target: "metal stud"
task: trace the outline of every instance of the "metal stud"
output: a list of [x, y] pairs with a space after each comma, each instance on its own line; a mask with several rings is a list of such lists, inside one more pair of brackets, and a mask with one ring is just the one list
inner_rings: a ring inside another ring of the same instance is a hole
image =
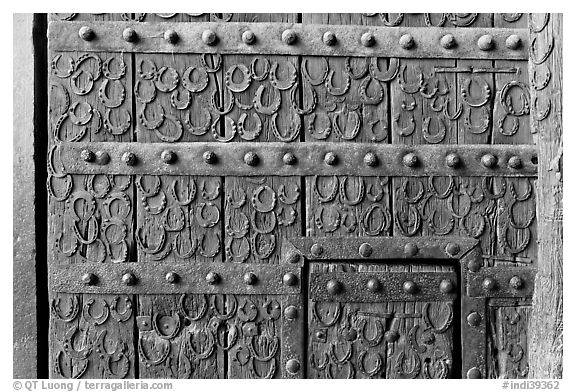
[[523, 287], [524, 283], [522, 279], [518, 276], [513, 276], [509, 281], [509, 286], [514, 290], [519, 290]]
[[445, 250], [448, 255], [452, 256], [456, 256], [460, 251], [460, 246], [456, 243], [451, 242], [447, 244]]
[[328, 31], [323, 34], [323, 42], [328, 46], [333, 46], [336, 44], [337, 40], [336, 36], [333, 32], [329, 31]]
[[447, 294], [451, 293], [453, 292], [455, 288], [453, 283], [451, 280], [445, 279], [441, 281], [440, 284], [439, 288], [442, 293]]
[[418, 157], [413, 153], [407, 153], [407, 154], [403, 156], [402, 161], [405, 166], [410, 167], [412, 168], [417, 166], [418, 162]]
[[291, 359], [286, 362], [286, 370], [291, 374], [295, 374], [299, 372], [301, 367], [300, 363], [298, 360], [294, 359]]
[[123, 30], [122, 36], [125, 41], [128, 42], [134, 43], [134, 42], [138, 41], [138, 35], [134, 29], [132, 28], [127, 28]]
[[361, 41], [362, 45], [366, 47], [370, 47], [374, 45], [375, 43], [375, 38], [373, 34], [368, 32], [365, 32], [361, 37]]
[[358, 251], [359, 251], [360, 256], [366, 258], [371, 256], [373, 252], [373, 249], [371, 245], [367, 243], [362, 243], [360, 246]]
[[378, 163], [378, 158], [375, 153], [371, 152], [368, 152], [364, 157], [363, 161], [366, 166], [373, 167], [377, 165]]
[[336, 280], [332, 279], [328, 281], [326, 286], [328, 293], [332, 295], [336, 295], [342, 293], [344, 289], [342, 283]]
[[135, 285], [137, 281], [137, 279], [135, 275], [133, 273], [129, 272], [127, 273], [125, 273], [122, 277], [122, 281], [125, 285], [130, 286]]
[[283, 275], [283, 284], [287, 286], [293, 286], [297, 285], [298, 281], [298, 278], [295, 273], [289, 272]]
[[243, 279], [245, 284], [250, 285], [255, 285], [258, 279], [256, 275], [252, 272], [248, 272], [244, 274]]
[[456, 46], [456, 41], [455, 37], [451, 34], [445, 34], [441, 39], [440, 43], [442, 47], [446, 49], [450, 49]]
[[93, 29], [87, 26], [82, 26], [79, 30], [79, 37], [85, 41], [92, 41], [95, 37], [95, 33]]
[[493, 291], [496, 287], [497, 283], [496, 280], [490, 277], [488, 277], [484, 279], [482, 285], [485, 291]]
[[217, 155], [212, 151], [205, 151], [203, 154], [203, 158], [206, 163], [208, 164], [212, 164], [216, 163], [217, 159]]
[[98, 279], [96, 275], [92, 273], [85, 273], [82, 277], [81, 279], [84, 284], [87, 285], [94, 285], [97, 281]]
[[392, 343], [396, 341], [400, 338], [400, 335], [398, 331], [388, 331], [384, 333], [384, 338], [388, 343]]
[[245, 44], [250, 45], [251, 45], [256, 41], [256, 37], [253, 31], [247, 30], [242, 35], [242, 40]]
[[482, 377], [481, 372], [477, 367], [473, 367], [469, 369], [467, 373], [467, 378], [470, 379], [478, 379]]
[[318, 257], [322, 255], [324, 251], [323, 247], [319, 244], [316, 243], [311, 246], [310, 251], [313, 256]]
[[297, 35], [295, 31], [291, 29], [287, 29], [283, 31], [282, 36], [282, 40], [285, 44], [290, 45], [294, 44], [295, 43], [297, 39]]
[[487, 34], [482, 36], [478, 39], [477, 44], [480, 49], [484, 51], [488, 51], [492, 49], [493, 47], [493, 39], [492, 35]]
[[179, 36], [177, 32], [173, 30], [169, 29], [170, 30], [166, 30], [164, 34], [164, 39], [169, 43], [173, 45], [177, 43], [179, 40]]
[[291, 253], [288, 258], [288, 262], [294, 264], [299, 262], [300, 260], [300, 254], [298, 253]]
[[508, 166], [513, 169], [520, 169], [522, 166], [522, 161], [520, 157], [518, 156], [513, 156], [509, 158], [508, 162]]
[[337, 163], [337, 157], [333, 152], [329, 152], [325, 154], [324, 161], [327, 165], [333, 166], [334, 165]]
[[452, 168], [456, 168], [460, 166], [461, 162], [461, 159], [459, 155], [455, 153], [450, 153], [446, 156], [445, 161], [447, 166]]
[[217, 42], [217, 38], [218, 38], [216, 34], [213, 30], [208, 29], [203, 31], [202, 36], [202, 41], [207, 45], [215, 45]]
[[135, 154], [131, 152], [125, 152], [122, 156], [122, 160], [125, 164], [129, 166], [133, 166], [136, 164], [137, 160], [137, 158]]
[[412, 257], [417, 255], [419, 251], [419, 249], [417, 245], [413, 243], [407, 243], [404, 248], [404, 252], [407, 256]]
[[255, 166], [258, 164], [259, 160], [259, 158], [257, 154], [251, 151], [245, 154], [243, 159], [246, 164], [250, 166]]
[[211, 285], [215, 285], [219, 283], [220, 279], [220, 275], [216, 273], [211, 271], [206, 275], [205, 279], [207, 283]]
[[477, 259], [472, 259], [474, 260], [470, 260], [468, 264], [468, 269], [472, 272], [478, 272], [482, 266], [482, 262], [481, 261]]
[[366, 285], [367, 289], [371, 292], [375, 293], [380, 291], [381, 289], [381, 284], [379, 280], [374, 278], [370, 279], [369, 279]]
[[161, 154], [161, 158], [163, 162], [167, 164], [171, 164], [175, 162], [177, 158], [176, 153], [170, 150], [164, 150]]
[[103, 151], [97, 151], [95, 154], [96, 158], [96, 162], [101, 165], [105, 165], [109, 163], [110, 159], [110, 157], [108, 153]]
[[401, 36], [399, 40], [399, 43], [402, 48], [407, 50], [413, 48], [415, 43], [413, 38], [412, 35], [408, 34], [405, 34]]
[[518, 35], [514, 34], [512, 34], [506, 39], [505, 44], [508, 49], [515, 50], [520, 48], [521, 44], [522, 44], [521, 39]]
[[81, 159], [86, 162], [93, 162], [96, 158], [95, 154], [90, 150], [86, 149], [83, 149], [80, 154]]
[[287, 320], [295, 320], [298, 316], [298, 310], [295, 306], [291, 305], [285, 308], [284, 315]]
[[165, 279], [167, 283], [173, 284], [177, 282], [179, 279], [179, 275], [176, 273], [172, 271], [170, 271], [165, 275]]
[[492, 154], [484, 154], [481, 159], [481, 163], [487, 168], [494, 168], [497, 164], [498, 161], [496, 157]]
[[283, 154], [283, 163], [290, 166], [296, 164], [297, 160], [296, 156], [292, 153], [290, 152]]
[[479, 326], [482, 319], [481, 315], [478, 313], [474, 311], [469, 314], [466, 319], [469, 326]]
[[411, 281], [405, 281], [403, 284], [403, 291], [409, 294], [414, 294], [418, 291], [418, 287], [415, 282]]

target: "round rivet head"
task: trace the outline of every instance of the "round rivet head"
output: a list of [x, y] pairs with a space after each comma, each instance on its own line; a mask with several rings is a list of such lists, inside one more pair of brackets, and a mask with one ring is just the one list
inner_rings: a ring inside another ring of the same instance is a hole
[[250, 45], [251, 45], [255, 42], [256, 38], [256, 37], [253, 31], [247, 30], [242, 35], [242, 40], [245, 44]]
[[244, 161], [247, 165], [251, 166], [255, 166], [258, 164], [259, 160], [259, 158], [257, 154], [253, 152], [247, 152], [244, 156]]
[[290, 45], [294, 44], [295, 43], [297, 39], [297, 35], [295, 31], [291, 29], [286, 29], [282, 34], [282, 40], [285, 44]]
[[132, 28], [126, 28], [125, 30], [124, 28], [122, 35], [123, 39], [127, 42], [131, 42], [132, 43], [137, 41], [138, 39], [138, 35], [134, 29]]
[[290, 272], [287, 273], [283, 275], [283, 284], [287, 286], [295, 286], [298, 282], [298, 278], [294, 273]]
[[368, 32], [365, 32], [361, 37], [361, 41], [362, 45], [366, 47], [370, 47], [374, 45], [375, 43], [375, 38], [373, 34]]
[[455, 37], [451, 34], [447, 34], [442, 37], [440, 42], [442, 47], [446, 49], [450, 49], [455, 47], [456, 45], [456, 41]]
[[171, 164], [175, 162], [177, 157], [175, 153], [176, 152], [174, 152], [170, 150], [164, 150], [161, 154], [161, 158], [163, 162], [167, 164]]
[[314, 335], [316, 339], [322, 340], [326, 338], [326, 335], [324, 331], [320, 330], [317, 330]]
[[333, 152], [329, 152], [325, 154], [324, 161], [326, 164], [331, 166], [336, 164], [337, 162], [337, 157]]
[[475, 312], [471, 312], [467, 317], [466, 319], [469, 326], [479, 326], [482, 319], [482, 318], [479, 313]]
[[453, 242], [446, 244], [446, 253], [451, 256], [456, 256], [460, 251], [460, 246], [456, 243], [451, 243]]
[[418, 157], [413, 153], [407, 153], [407, 154], [403, 156], [402, 161], [405, 166], [410, 167], [412, 168], [417, 166], [418, 162]]
[[211, 271], [206, 275], [205, 279], [208, 284], [213, 285], [218, 284], [220, 280], [220, 276], [216, 273]]
[[388, 331], [384, 333], [384, 340], [385, 338], [386, 342], [391, 343], [395, 342], [399, 339], [400, 335], [399, 332], [395, 331]]
[[371, 245], [367, 243], [364, 243], [360, 245], [359, 250], [358, 250], [361, 257], [369, 257], [372, 255], [373, 251], [373, 249]]
[[208, 30], [204, 30], [202, 34], [202, 41], [207, 45], [215, 45], [217, 41], [217, 36], [215, 32], [209, 29]]
[[332, 295], [336, 295], [342, 293], [344, 288], [343, 287], [342, 283], [336, 280], [333, 279], [328, 281], [326, 286], [328, 293]]
[[179, 36], [177, 32], [173, 30], [169, 29], [170, 30], [166, 30], [164, 34], [164, 39], [169, 43], [173, 45], [177, 43], [179, 40]]
[[516, 34], [512, 34], [506, 39], [505, 44], [508, 49], [515, 50], [519, 48], [520, 48], [522, 41], [521, 43], [521, 38], [517, 35]]
[[477, 379], [481, 378], [481, 374], [480, 370], [477, 367], [473, 367], [467, 371], [467, 378], [470, 379]]
[[415, 43], [413, 38], [412, 35], [408, 34], [405, 34], [400, 37], [399, 42], [400, 46], [404, 49], [409, 49], [413, 48]]
[[368, 152], [364, 157], [364, 159], [363, 160], [365, 165], [371, 167], [377, 166], [378, 162], [378, 158], [375, 153], [371, 152]]
[[456, 168], [460, 166], [461, 162], [461, 159], [459, 155], [455, 153], [450, 153], [446, 156], [445, 161], [447, 166], [452, 168]]
[[381, 284], [379, 280], [374, 278], [368, 280], [366, 286], [369, 291], [375, 293], [380, 291], [381, 289]]
[[336, 36], [333, 32], [329, 31], [328, 31], [323, 34], [323, 41], [326, 45], [330, 46], [334, 46], [336, 44], [337, 40]]
[[514, 289], [515, 290], [520, 290], [523, 286], [523, 281], [520, 277], [516, 276], [514, 276], [510, 279], [509, 284], [510, 288]]
[[284, 312], [284, 315], [287, 320], [295, 320], [298, 316], [298, 310], [295, 306], [291, 305], [287, 307]]
[[455, 288], [453, 283], [451, 280], [445, 279], [441, 281], [440, 284], [439, 288], [442, 293], [447, 294], [451, 293], [453, 292]]
[[122, 156], [122, 160], [125, 164], [129, 166], [133, 166], [136, 164], [137, 158], [135, 154], [131, 152], [125, 152]]
[[94, 285], [97, 281], [97, 277], [95, 274], [91, 273], [84, 273], [86, 274], [82, 275], [82, 282], [86, 285]]
[[318, 257], [322, 255], [324, 251], [323, 247], [319, 244], [313, 244], [310, 249], [310, 252], [313, 256]]
[[95, 37], [95, 33], [93, 29], [87, 26], [84, 26], [79, 29], [79, 37], [85, 41], [92, 41]]
[[288, 152], [289, 153], [284, 154], [282, 160], [283, 158], [283, 163], [290, 166], [296, 164], [297, 160], [296, 156], [292, 153]]
[[136, 276], [132, 273], [128, 272], [129, 273], [125, 273], [122, 277], [122, 281], [125, 285], [132, 286], [130, 285], [135, 285], [137, 280]]
[[495, 279], [488, 277], [483, 280], [482, 285], [485, 291], [493, 291], [496, 287], [497, 283]]
[[255, 285], [257, 281], [257, 276], [252, 272], [247, 272], [246, 274], [245, 272], [243, 279], [245, 284], [250, 285]]
[[86, 162], [94, 162], [94, 161], [96, 158], [95, 154], [91, 151], [86, 149], [83, 149], [80, 154], [81, 159]]
[[491, 35], [487, 34], [482, 36], [478, 39], [477, 44], [480, 49], [484, 51], [488, 51], [492, 49], [493, 47], [493, 38]]
[[408, 256], [412, 257], [417, 255], [419, 251], [417, 244], [409, 243], [405, 245], [404, 249], [404, 253]]
[[288, 256], [288, 262], [294, 264], [299, 262], [300, 260], [300, 254], [296, 253], [293, 253]]
[[172, 284], [176, 283], [179, 279], [179, 275], [176, 273], [172, 271], [166, 274], [165, 277], [166, 282]]
[[301, 366], [299, 361], [295, 359], [291, 359], [286, 362], [286, 369], [289, 373], [294, 374], [298, 373], [300, 370]]
[[411, 281], [405, 281], [403, 284], [403, 291], [409, 294], [415, 294], [418, 290], [418, 288], [415, 282]]
[[477, 259], [472, 259], [474, 260], [470, 260], [468, 264], [468, 269], [472, 272], [478, 272], [482, 266], [482, 265], [481, 261]]
[[98, 164], [102, 165], [106, 165], [110, 161], [110, 157], [108, 153], [103, 151], [97, 151], [95, 154], [96, 159], [95, 159]]
[[205, 151], [203, 154], [203, 158], [206, 163], [211, 164], [212, 164], [216, 163], [217, 159], [217, 155], [212, 151]]
[[481, 161], [482, 165], [486, 167], [487, 168], [494, 168], [497, 164], [497, 158], [492, 154], [486, 154], [482, 156]]
[[522, 161], [520, 157], [518, 156], [513, 156], [509, 158], [508, 162], [508, 166], [513, 169], [520, 169], [522, 166]]

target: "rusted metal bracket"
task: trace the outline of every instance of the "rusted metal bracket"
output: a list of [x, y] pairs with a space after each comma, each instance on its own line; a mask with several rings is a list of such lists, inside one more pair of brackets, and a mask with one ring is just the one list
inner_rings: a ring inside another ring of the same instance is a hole
[[[354, 175], [359, 176], [501, 176], [514, 177], [537, 176], [537, 155], [535, 145], [439, 145], [411, 146], [359, 143], [354, 144], [313, 142], [287, 144], [278, 142], [262, 143], [253, 142], [224, 144], [219, 142], [193, 143], [163, 143], [65, 142], [57, 146], [49, 157], [59, 157], [64, 171], [71, 174], [106, 174], [248, 176]], [[165, 159], [166, 155], [172, 158], [168, 163]], [[106, 157], [99, 160], [93, 157]]]
[[240, 264], [230, 263], [189, 263], [143, 262], [141, 263], [108, 263], [104, 264], [88, 263], [79, 263], [49, 267], [49, 283], [51, 291], [65, 293], [130, 294], [169, 294], [186, 293], [209, 294], [270, 294], [294, 295], [301, 293], [301, 267], [289, 265]]
[[157, 53], [206, 53], [229, 54], [334, 56], [432, 58], [527, 60], [529, 45], [527, 29], [483, 28], [389, 27], [342, 25], [325, 25], [282, 23], [199, 22], [189, 23], [77, 22], [56, 21], [49, 24], [49, 46], [52, 51], [91, 51]]
[[476, 272], [468, 272], [467, 281], [467, 296], [472, 297], [512, 298], [521, 297], [531, 297], [533, 293], [534, 279], [536, 272], [536, 268], [526, 267], [485, 267]]
[[457, 277], [455, 272], [428, 272], [424, 273], [394, 272], [377, 272], [346, 272], [310, 273], [309, 292], [311, 301], [364, 302], [401, 301], [450, 301], [457, 298]]

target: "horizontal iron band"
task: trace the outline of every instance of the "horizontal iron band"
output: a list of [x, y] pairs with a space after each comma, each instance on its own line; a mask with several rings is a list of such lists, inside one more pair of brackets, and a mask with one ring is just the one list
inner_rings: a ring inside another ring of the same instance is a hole
[[[50, 22], [48, 35], [50, 49], [54, 51], [109, 52], [166, 53], [203, 53], [269, 55], [286, 55], [384, 57], [422, 58], [495, 59], [528, 60], [528, 29], [484, 28], [391, 27], [274, 23], [208, 22], [188, 23], [78, 22], [59, 22]], [[480, 50], [477, 40], [484, 35], [492, 36], [492, 49]], [[519, 37], [521, 44], [515, 49], [507, 49], [505, 40], [513, 34]], [[453, 48], [447, 49], [441, 45], [441, 38], [450, 33], [455, 39]], [[82, 39], [78, 33], [84, 25], [92, 29], [94, 36], [88, 41]], [[122, 35], [125, 28], [132, 28], [138, 37], [132, 42], [127, 42]], [[409, 49], [403, 49], [399, 38], [406, 34], [412, 35], [413, 43]], [[283, 33], [288, 29], [292, 30], [296, 38], [291, 45], [283, 41]], [[253, 44], [243, 43], [242, 34], [248, 30], [255, 34]], [[203, 41], [202, 34], [210, 29], [216, 37], [210, 45]], [[336, 40], [332, 46], [324, 43], [323, 37], [326, 32], [334, 33]], [[166, 31], [174, 31], [178, 37], [177, 42], [171, 43], [163, 37]], [[363, 46], [362, 37], [366, 32], [373, 35], [373, 45]]]
[[[433, 272], [419, 273], [397, 272], [333, 272], [331, 273], [311, 273], [310, 278], [310, 299], [314, 301], [359, 302], [404, 301], [443, 301], [456, 299], [458, 290], [456, 273], [446, 272]], [[452, 285], [450, 292], [446, 293], [440, 289], [442, 281], [449, 281]], [[380, 290], [373, 292], [368, 288], [370, 280], [377, 280]], [[404, 286], [408, 282], [415, 285], [414, 293], [407, 293]], [[334, 284], [338, 284], [341, 291], [336, 294], [329, 291], [334, 288]]]
[[509, 298], [526, 297], [532, 297], [534, 286], [534, 279], [536, 272], [536, 268], [526, 267], [486, 267], [477, 272], [468, 272], [467, 277], [467, 295], [471, 297]]
[[[156, 262], [139, 262], [137, 263], [80, 263], [65, 265], [51, 266], [49, 273], [49, 285], [51, 291], [65, 293], [124, 294], [176, 294], [180, 293], [213, 294], [300, 294], [301, 268], [289, 266], [254, 264], [216, 263], [178, 263]], [[245, 282], [245, 274], [254, 274], [255, 279], [250, 285]], [[135, 280], [130, 284], [126, 284], [123, 278], [127, 274], [132, 274]], [[284, 274], [293, 274], [291, 285], [284, 283]], [[172, 284], [167, 280], [168, 274], [177, 274], [176, 279]], [[211, 273], [216, 278], [213, 284], [209, 284], [207, 276]], [[92, 278], [92, 284], [86, 284], [86, 278]]]
[[373, 263], [379, 260], [408, 259], [459, 259], [463, 257], [479, 242], [475, 239], [464, 237], [424, 237], [420, 238], [400, 237], [385, 237], [381, 236], [367, 237], [335, 237], [300, 237], [288, 239], [293, 249], [289, 249], [287, 244], [283, 250], [284, 257], [289, 257], [294, 253], [299, 253], [309, 260], [368, 260]]
[[[60, 144], [56, 151], [62, 160], [64, 171], [71, 174], [116, 174], [246, 176], [293, 176], [326, 175], [387, 176], [426, 176], [431, 175], [533, 177], [537, 176], [537, 166], [534, 162], [538, 154], [534, 145], [457, 145], [411, 146], [386, 144], [310, 142], [300, 143], [259, 142], [234, 143], [204, 142], [194, 143], [164, 143], [68, 142]], [[94, 153], [103, 152], [109, 155], [109, 162], [85, 162], [82, 158], [84, 149]], [[493, 155], [496, 159], [494, 167], [488, 168], [482, 162], [484, 155]], [[447, 166], [447, 157], [455, 153], [459, 159], [458, 167]], [[162, 157], [164, 151], [171, 151], [175, 160], [169, 164], [163, 162]], [[521, 167], [511, 169], [508, 162], [513, 157], [520, 158]], [[121, 159], [125, 153], [132, 153], [135, 159], [129, 166]], [[415, 166], [407, 166], [405, 162], [407, 154], [415, 155], [416, 161]], [[245, 162], [246, 154], [256, 154], [257, 160], [251, 165]], [[213, 152], [214, 163], [207, 163], [203, 154]], [[291, 164], [285, 163], [285, 154], [292, 154], [295, 159]], [[367, 164], [367, 155], [377, 158], [373, 167]], [[327, 154], [336, 157], [330, 166], [325, 162]]]

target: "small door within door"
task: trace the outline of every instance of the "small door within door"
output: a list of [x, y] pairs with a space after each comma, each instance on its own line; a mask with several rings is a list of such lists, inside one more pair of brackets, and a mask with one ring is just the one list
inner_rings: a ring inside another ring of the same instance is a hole
[[453, 310], [458, 309], [458, 276], [453, 266], [430, 264], [407, 265], [330, 263], [311, 263], [309, 278], [309, 311], [308, 378], [447, 378], [458, 377], [454, 348], [455, 331], [460, 330]]

